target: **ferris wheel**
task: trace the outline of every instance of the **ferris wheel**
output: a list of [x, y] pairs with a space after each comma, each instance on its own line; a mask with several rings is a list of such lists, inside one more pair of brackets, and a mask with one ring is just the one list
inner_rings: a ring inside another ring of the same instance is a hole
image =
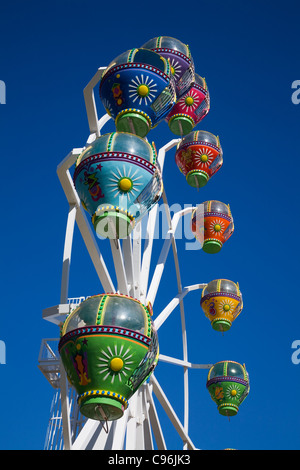
[[[181, 440], [183, 449], [192, 450], [198, 449], [189, 434], [189, 369], [202, 369], [208, 372], [207, 388], [222, 415], [231, 416], [237, 413], [240, 405], [249, 392], [249, 378], [245, 366], [233, 361], [223, 361], [216, 364], [198, 364], [190, 362], [188, 355], [184, 300], [191, 291], [201, 290], [201, 307], [216, 331], [226, 332], [243, 309], [243, 302], [238, 283], [223, 279], [183, 286], [175, 234], [178, 225], [183, 217], [190, 217], [192, 231], [204, 251], [213, 254], [218, 252], [234, 231], [233, 217], [229, 206], [219, 201], [207, 201], [198, 206], [180, 209], [172, 217], [163, 180], [166, 153], [176, 147], [176, 163], [189, 185], [196, 188], [202, 187], [222, 167], [223, 155], [218, 137], [206, 131], [195, 131], [195, 126], [209, 113], [210, 101], [206, 81], [195, 73], [194, 64], [188, 46], [173, 38], [158, 36], [139, 48], [124, 52], [107, 66], [99, 68], [84, 90], [84, 95], [90, 134], [83, 148], [74, 148], [58, 166], [57, 173], [69, 205], [63, 257], [60, 303], [43, 311], [43, 318], [61, 326], [61, 340], [43, 339], [38, 365], [55, 390], [45, 449], [147, 450], [156, 449], [166, 450], [167, 446], [155, 400], [159, 402]], [[75, 223], [79, 230], [102, 287], [102, 292], [88, 297], [69, 298], [69, 280]], [[158, 362], [177, 365], [183, 372], [184, 410], [182, 423], [154, 372]], [[178, 306], [180, 314], [183, 360], [160, 353], [159, 330]], [[154, 305], [169, 254], [173, 255], [178, 294], [157, 313]], [[154, 266], [152, 257], [155, 226], [159, 212], [158, 202], [161, 198], [168, 225], [157, 262]], [[155, 145], [148, 142], [147, 135], [163, 118], [167, 121], [170, 129], [176, 136], [157, 151]], [[102, 251], [104, 238], [108, 239], [113, 262], [113, 273], [109, 272]], [[106, 113], [99, 119], [94, 90], [97, 85]], [[102, 129], [111, 119], [115, 122], [116, 131], [102, 134]], [[142, 233], [142, 218], [146, 221], [146, 234]]]

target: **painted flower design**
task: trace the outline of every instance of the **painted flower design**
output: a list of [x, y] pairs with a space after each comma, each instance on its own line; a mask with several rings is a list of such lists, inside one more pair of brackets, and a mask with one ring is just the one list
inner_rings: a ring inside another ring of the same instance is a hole
[[227, 298], [222, 300], [218, 303], [218, 309], [220, 314], [224, 315], [231, 315], [235, 307], [235, 306], [232, 300]]
[[214, 233], [215, 235], [220, 234], [224, 231], [225, 227], [225, 225], [223, 221], [219, 219], [214, 219], [210, 222], [209, 227], [210, 231]]
[[111, 187], [111, 191], [114, 193], [114, 197], [120, 196], [125, 194], [129, 199], [129, 196], [135, 196], [140, 192], [139, 187], [143, 184], [138, 181], [142, 178], [138, 173], [138, 169], [135, 169], [132, 167], [127, 168], [127, 173], [126, 170], [125, 165], [124, 165], [121, 172], [120, 168], [116, 168], [115, 172], [112, 171], [109, 180], [112, 183], [108, 183], [107, 187]]
[[179, 99], [178, 103], [177, 103], [180, 108], [183, 112], [187, 114], [191, 112], [194, 112], [197, 107], [199, 106], [200, 102], [199, 96], [198, 95], [195, 91], [191, 90], [188, 94]]
[[102, 380], [110, 380], [110, 383], [113, 384], [115, 379], [117, 379], [121, 382], [123, 378], [127, 377], [133, 363], [132, 359], [133, 355], [130, 348], [124, 348], [124, 345], [120, 345], [119, 350], [117, 344], [113, 347], [107, 346], [107, 348], [100, 351], [100, 355], [98, 358], [99, 362], [98, 366], [99, 370], [99, 374], [102, 375]]
[[209, 168], [214, 158], [214, 154], [213, 153], [209, 147], [204, 147], [204, 146], [200, 148], [194, 153], [194, 161], [197, 165], [201, 165], [202, 168], [207, 169]]
[[227, 387], [225, 391], [225, 398], [228, 400], [234, 398], [239, 398], [241, 393], [240, 394], [240, 389], [238, 385], [233, 383]]
[[141, 76], [135, 76], [131, 81], [129, 85], [129, 96], [133, 101], [134, 104], [137, 101], [140, 106], [142, 104], [147, 105], [152, 102], [156, 95], [157, 91], [157, 87], [153, 79], [148, 76], [144, 76], [142, 73]]
[[177, 58], [172, 58], [170, 61], [171, 68], [171, 72], [176, 82], [177, 81], [178, 81], [181, 76], [182, 72], [182, 68], [178, 60], [175, 59]]
[[113, 110], [112, 106], [109, 100], [105, 99], [103, 101], [103, 105], [106, 111], [109, 116], [112, 116]]

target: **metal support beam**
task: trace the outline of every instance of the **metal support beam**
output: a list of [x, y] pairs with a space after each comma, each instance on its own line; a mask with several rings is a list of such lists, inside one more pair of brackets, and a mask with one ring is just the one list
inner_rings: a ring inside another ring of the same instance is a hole
[[88, 419], [85, 424], [80, 433], [77, 437], [73, 444], [72, 449], [73, 450], [83, 450], [87, 449], [91, 447], [91, 439], [94, 439], [96, 435], [97, 437], [102, 430], [102, 426], [100, 422], [95, 420], [89, 419]]
[[165, 155], [167, 151], [168, 151], [180, 142], [182, 142], [181, 141], [180, 137], [179, 139], [174, 139], [169, 142], [164, 146], [159, 149], [158, 156], [158, 160], [162, 173], [163, 171], [164, 163], [165, 159]]
[[154, 445], [153, 442], [151, 429], [150, 414], [150, 404], [148, 401], [148, 385], [143, 383], [142, 388], [142, 402], [143, 424], [144, 448], [145, 449], [154, 449]]
[[145, 303], [146, 294], [147, 292], [149, 275], [151, 263], [151, 259], [153, 246], [154, 234], [157, 217], [158, 207], [157, 203], [151, 210], [148, 217], [146, 233], [145, 242], [142, 260], [141, 275], [142, 273], [141, 286], [141, 301]]
[[209, 369], [214, 365], [212, 364], [194, 364], [190, 362], [174, 358], [164, 355], [160, 354], [159, 357], [159, 361], [188, 368], [191, 369]]
[[129, 411], [130, 410], [126, 409], [122, 418], [118, 420], [114, 423], [114, 437], [112, 446], [112, 450], [122, 450], [124, 449], [124, 445], [126, 433], [126, 429], [128, 420]]
[[149, 383], [147, 389], [146, 394], [147, 392], [147, 401], [149, 404], [149, 418], [156, 443], [158, 450], [166, 450], [167, 448], [159, 420], [158, 415], [154, 401], [152, 395], [153, 385]]
[[123, 239], [122, 246], [123, 255], [124, 259], [124, 263], [127, 281], [129, 292], [129, 294], [132, 298], [134, 295], [134, 283], [133, 278], [134, 280], [133, 273], [133, 259], [132, 242], [131, 237], [130, 235]]
[[134, 233], [132, 236], [133, 244], [132, 254], [133, 258], [133, 270], [134, 288], [133, 297], [139, 300], [140, 299], [141, 277], [141, 223], [139, 222], [136, 226]]
[[74, 230], [77, 209], [76, 205], [72, 204], [69, 208], [66, 231], [63, 258], [62, 276], [61, 287], [60, 304], [66, 304], [68, 297], [69, 279], [71, 259], [72, 246]]
[[107, 67], [100, 67], [96, 73], [90, 81], [86, 86], [83, 91], [88, 120], [91, 135], [92, 134], [96, 134], [96, 137], [99, 137], [100, 135], [99, 121], [98, 116], [94, 93], [94, 88], [98, 83], [101, 79], [103, 72]]
[[61, 399], [61, 408], [63, 428], [64, 448], [66, 450], [70, 450], [72, 446], [71, 435], [70, 412], [70, 408], [67, 377], [63, 364], [60, 358], [61, 365], [60, 363], [60, 377]]
[[190, 291], [198, 289], [202, 289], [208, 284], [197, 284], [189, 286], [188, 286], [184, 288], [181, 292], [174, 297], [164, 309], [156, 318], [154, 321], [155, 326], [158, 331], [160, 327], [166, 320], [173, 311], [180, 303], [183, 299]]
[[[141, 288], [141, 301], [145, 301], [148, 284], [149, 273], [153, 246], [153, 239], [157, 217], [158, 209], [158, 204], [156, 204], [151, 210], [148, 217], [147, 230], [143, 255], [141, 273], [142, 273]], [[158, 156], [158, 161], [162, 175], [163, 175], [163, 170], [166, 152], [168, 151], [181, 141], [181, 139], [174, 139], [167, 144], [159, 149]]]
[[191, 213], [194, 208], [189, 207], [181, 210], [174, 215], [171, 222], [171, 227], [168, 231], [157, 263], [147, 295], [147, 301], [150, 301], [153, 306], [155, 299], [159, 286], [162, 275], [164, 270], [170, 247], [171, 247], [173, 238], [174, 238], [177, 226], [181, 217], [189, 213]]
[[121, 247], [120, 240], [110, 240], [111, 250], [112, 252], [115, 269], [118, 285], [118, 292], [126, 295], [129, 295], [129, 288], [125, 269], [122, 251]]
[[162, 389], [154, 375], [152, 375], [149, 382], [153, 384], [153, 391], [155, 395], [159, 401], [174, 427], [178, 433], [182, 440], [184, 444], [188, 444], [187, 445], [188, 450], [197, 450], [180, 421], [171, 405]]

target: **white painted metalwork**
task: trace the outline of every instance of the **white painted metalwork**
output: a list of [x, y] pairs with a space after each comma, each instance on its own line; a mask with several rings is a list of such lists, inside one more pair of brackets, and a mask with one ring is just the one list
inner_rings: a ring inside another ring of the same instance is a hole
[[54, 338], [50, 339], [43, 339], [41, 344], [39, 356], [38, 361], [38, 366], [39, 368], [51, 385], [52, 387], [56, 389], [60, 387], [60, 362], [57, 348], [58, 344], [58, 340]]
[[[57, 173], [69, 205], [63, 257], [60, 304], [43, 310], [43, 318], [60, 325], [66, 317], [85, 297], [72, 299], [68, 298], [69, 279], [75, 222], [77, 224], [101, 285], [99, 292], [118, 292], [129, 295], [145, 303], [155, 301], [171, 246], [175, 265], [178, 293], [155, 318], [154, 323], [157, 330], [166, 322], [176, 307], [180, 308], [183, 355], [183, 360], [160, 354], [159, 361], [178, 366], [183, 369], [184, 400], [184, 421], [182, 425], [154, 373], [130, 399], [128, 408], [121, 419], [106, 423], [84, 418], [80, 413], [75, 398], [74, 389], [69, 385], [57, 351], [58, 338], [53, 348], [54, 340], [43, 340], [39, 358], [39, 368], [56, 391], [54, 396], [45, 447], [47, 449], [70, 449], [74, 450], [93, 449], [132, 450], [143, 449], [168, 449], [155, 404], [154, 396], [158, 400], [181, 439], [183, 449], [196, 449], [190, 437], [188, 423], [189, 407], [188, 370], [193, 369], [208, 369], [212, 364], [195, 364], [190, 362], [188, 358], [186, 325], [183, 300], [189, 292], [206, 287], [205, 283], [182, 287], [175, 234], [177, 226], [181, 218], [190, 214], [196, 208], [189, 208], [179, 211], [171, 218], [166, 192], [163, 193], [164, 207], [168, 224], [168, 229], [154, 273], [148, 287], [152, 256], [154, 233], [158, 212], [158, 205], [154, 206], [148, 216], [144, 247], [142, 251], [142, 223], [138, 223], [131, 235], [122, 240], [111, 240], [110, 244], [117, 286], [114, 285], [99, 247], [102, 243], [97, 240], [84, 211], [73, 183], [70, 170], [85, 147], [73, 149], [58, 166]], [[104, 68], [100, 68], [84, 90], [84, 96], [90, 131], [86, 146], [101, 135], [102, 128], [111, 118], [106, 114], [99, 120], [94, 94], [94, 88], [100, 81]], [[179, 143], [181, 139], [173, 139], [158, 151], [158, 160], [163, 173], [166, 152]]]

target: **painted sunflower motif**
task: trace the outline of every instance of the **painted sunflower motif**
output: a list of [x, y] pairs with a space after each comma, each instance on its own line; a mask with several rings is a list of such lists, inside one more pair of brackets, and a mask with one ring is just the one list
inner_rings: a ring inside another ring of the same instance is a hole
[[218, 310], [220, 314], [224, 315], [230, 315], [233, 313], [235, 306], [232, 300], [231, 300], [227, 298], [222, 300], [218, 303]]
[[132, 99], [134, 104], [137, 100], [139, 105], [143, 104], [147, 105], [151, 103], [155, 97], [157, 92], [157, 88], [155, 82], [148, 76], [144, 76], [142, 73], [141, 76], [135, 76], [135, 78], [131, 80], [131, 82], [129, 85], [129, 97]]
[[208, 169], [213, 160], [214, 156], [212, 151], [207, 147], [203, 147], [199, 149], [194, 153], [194, 162], [199, 165], [201, 165], [203, 169]]
[[228, 400], [233, 397], [238, 399], [240, 397], [241, 393], [240, 394], [240, 389], [237, 384], [234, 384], [234, 383], [230, 385], [226, 388], [225, 395], [226, 399], [228, 399]]
[[225, 228], [225, 225], [223, 221], [218, 219], [218, 220], [215, 219], [211, 221], [209, 227], [211, 231], [215, 234], [219, 234], [223, 232]]
[[99, 374], [103, 375], [103, 380], [110, 380], [112, 385], [117, 377], [121, 383], [123, 377], [127, 377], [129, 373], [127, 372], [131, 370], [130, 365], [134, 362], [130, 359], [134, 356], [129, 347], [124, 352], [124, 345], [120, 346], [119, 351], [117, 345], [113, 347], [107, 346], [106, 350], [102, 349], [98, 358], [99, 362], [98, 366], [99, 370]]
[[178, 104], [183, 112], [187, 114], [187, 113], [195, 111], [199, 105], [200, 102], [199, 97], [195, 91], [191, 90], [187, 95], [179, 99]]
[[138, 187], [142, 185], [139, 181], [142, 177], [137, 175], [138, 170], [131, 167], [127, 169], [127, 173], [124, 165], [122, 171], [117, 167], [116, 171], [111, 173], [112, 175], [108, 180], [112, 182], [107, 185], [112, 188], [111, 190], [114, 194], [114, 198], [125, 194], [129, 199], [129, 196], [135, 196], [140, 192]]
[[175, 79], [175, 81], [179, 80], [180, 77], [182, 73], [182, 68], [178, 60], [175, 59], [177, 58], [173, 58], [170, 60], [171, 72], [172, 74]]

